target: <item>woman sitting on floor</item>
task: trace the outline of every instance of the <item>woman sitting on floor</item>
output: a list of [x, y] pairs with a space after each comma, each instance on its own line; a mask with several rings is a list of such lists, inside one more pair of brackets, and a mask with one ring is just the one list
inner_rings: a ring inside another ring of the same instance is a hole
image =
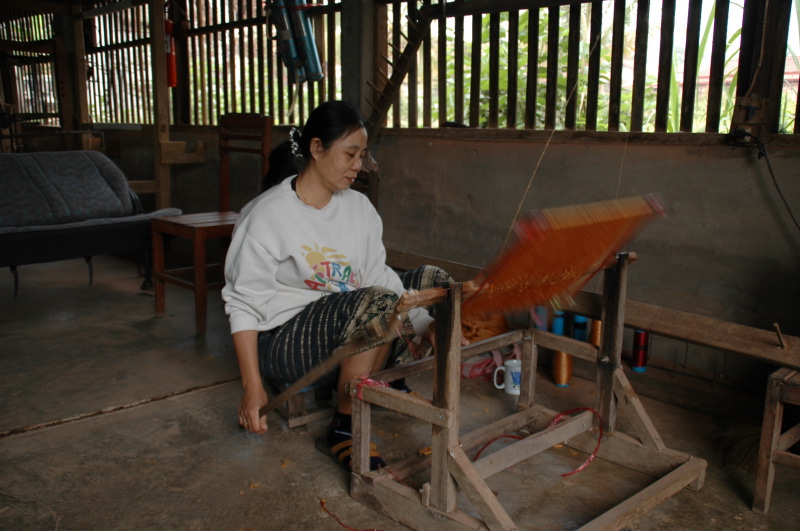
[[[450, 279], [446, 273], [436, 267], [424, 267], [399, 276], [385, 264], [381, 219], [365, 195], [350, 189], [358, 174], [372, 160], [367, 149], [367, 132], [364, 120], [355, 108], [341, 101], [325, 102], [311, 113], [301, 133], [293, 129], [290, 142], [276, 148], [271, 155], [265, 192], [244, 207], [233, 234], [225, 269], [226, 287], [222, 290], [242, 378], [243, 393], [238, 412], [240, 425], [253, 433], [267, 432], [266, 417], [259, 417], [259, 410], [269, 402], [262, 378], [285, 383], [294, 382], [331, 355], [335, 348], [365, 339], [376, 318], [385, 326], [401, 293], [407, 290], [427, 289]], [[431, 336], [433, 319], [425, 309], [414, 309], [405, 324], [404, 338], [374, 340], [361, 352], [347, 358], [320, 382], [337, 385], [338, 407], [326, 438], [316, 445], [349, 469], [352, 448], [350, 396], [345, 392], [345, 383], [392, 365], [411, 359], [407, 349], [409, 336]], [[384, 465], [376, 450], [372, 452], [371, 469]], [[295, 157], [302, 157], [302, 169], [298, 174]]]

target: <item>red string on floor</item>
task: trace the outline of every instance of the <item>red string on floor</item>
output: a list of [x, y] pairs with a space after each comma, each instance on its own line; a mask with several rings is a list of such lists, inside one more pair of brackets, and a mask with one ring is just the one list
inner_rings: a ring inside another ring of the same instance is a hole
[[581, 466], [569, 473], [562, 474], [562, 477], [570, 476], [579, 472], [586, 468], [589, 464], [596, 456], [602, 440], [603, 432], [603, 428], [602, 419], [599, 413], [595, 409], [587, 407], [579, 407], [570, 409], [559, 414], [552, 420], [548, 426], [549, 427], [553, 426], [562, 420], [566, 416], [581, 411], [591, 411], [598, 419], [599, 430], [597, 443], [592, 453], [586, 461]]
[[330, 516], [336, 520], [342, 527], [351, 531], [382, 531], [376, 528], [364, 529], [358, 529], [351, 527], [347, 525], [343, 522], [334, 514], [329, 510], [328, 510], [326, 506], [326, 502], [324, 499], [320, 499], [320, 505], [323, 510]]
[[[563, 478], [577, 473], [585, 469], [596, 456], [601, 442], [603, 433], [602, 420], [600, 414], [592, 408], [586, 407], [577, 407], [558, 414], [547, 426], [552, 427], [563, 419], [564, 417], [580, 411], [590, 411], [598, 418], [599, 430], [597, 443], [592, 453], [586, 461], [578, 468], [568, 473], [562, 474]], [[506, 434], [499, 436], [491, 440], [481, 447], [472, 460], [476, 462], [484, 450], [494, 442], [502, 438], [510, 438], [520, 440], [524, 438], [520, 436]]]

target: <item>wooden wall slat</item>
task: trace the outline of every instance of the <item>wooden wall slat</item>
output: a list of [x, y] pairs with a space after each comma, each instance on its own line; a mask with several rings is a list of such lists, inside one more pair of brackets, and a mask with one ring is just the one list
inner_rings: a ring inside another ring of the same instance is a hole
[[558, 6], [548, 8], [547, 63], [547, 74], [545, 104], [545, 118], [544, 127], [548, 130], [555, 129], [556, 121], [556, 110], [559, 67], [558, 62], [559, 24], [560, 11]]
[[[337, 64], [336, 57], [338, 46], [337, 46], [335, 29], [337, 25], [337, 17], [336, 12], [332, 11], [326, 15], [327, 39], [327, 88], [326, 99], [335, 99], [337, 94], [336, 75], [336, 68]], [[334, 0], [329, 0], [328, 5]]]
[[[402, 4], [396, 0], [392, 6], [392, 18], [393, 22], [392, 35], [392, 47], [393, 51], [392, 56], [394, 64], [398, 63], [403, 45], [401, 41], [401, 23], [402, 17], [401, 10]], [[395, 100], [392, 104], [392, 125], [399, 128], [401, 122], [400, 91], [398, 91]], [[387, 66], [387, 80], [390, 73]]]
[[578, 90], [578, 72], [580, 53], [580, 41], [581, 5], [571, 5], [569, 8], [569, 22], [568, 45], [567, 68], [566, 100], [565, 117], [565, 129], [576, 129], [576, 104], [579, 97]]
[[663, 0], [662, 10], [658, 78], [658, 85], [656, 99], [656, 105], [655, 128], [656, 132], [666, 132], [669, 116], [670, 94], [670, 83], [672, 76], [672, 63], [676, 0]]
[[[217, 88], [217, 93], [221, 93], [221, 89], [215, 79], [215, 70], [219, 67], [218, 62], [214, 60], [216, 53], [215, 39], [212, 33], [206, 33], [206, 45], [207, 83], [209, 88], [213, 87]], [[220, 101], [213, 96], [211, 90], [207, 91], [206, 119], [206, 123], [211, 124], [215, 123], [213, 118], [216, 114], [216, 104]], [[212, 16], [211, 6], [209, 1], [205, 0], [205, 16], [207, 25], [211, 27], [214, 23]]]
[[602, 29], [602, 0], [597, 0], [591, 3], [591, 16], [589, 42], [590, 42], [589, 62], [587, 76], [586, 126], [586, 130], [597, 131], [598, 104], [599, 98], [599, 80], [600, 70], [601, 48], [600, 44]]
[[[432, 80], [432, 33], [428, 32], [422, 44], [423, 68], [422, 78], [423, 90], [423, 99], [422, 103], [423, 109], [423, 127], [432, 127], [432, 107], [433, 103]], [[430, 7], [431, 0], [423, 0], [423, 7]]]
[[506, 127], [513, 129], [517, 127], [518, 86], [519, 69], [518, 68], [519, 44], [519, 16], [520, 14], [518, 10], [511, 10], [508, 15], [508, 25], [509, 29], [508, 42], [508, 83], [507, 92], [508, 98]]
[[454, 121], [460, 124], [464, 124], [464, 96], [465, 98], [464, 85], [465, 80], [464, 73], [465, 60], [464, 51], [464, 17], [460, 16], [455, 18], [455, 33], [454, 66]]
[[267, 92], [271, 84], [271, 78], [268, 74], [269, 70], [269, 66], [265, 60], [269, 53], [265, 47], [265, 34], [267, 26], [265, 21], [261, 21], [258, 25], [256, 31], [256, 39], [254, 52], [256, 64], [256, 78], [259, 88], [258, 93], [257, 112], [267, 116], [271, 116], [271, 111], [267, 105]]
[[707, 118], [705, 128], [706, 132], [714, 133], [719, 132], [719, 122], [721, 114], [722, 100], [722, 95], [724, 87], [725, 67], [725, 57], [727, 50], [727, 34], [730, 0], [715, 0], [715, 16], [712, 43], [712, 49], [710, 67], [707, 110]]
[[493, 13], [489, 15], [489, 69], [488, 73], [489, 77], [489, 116], [487, 128], [498, 128], [499, 102], [499, 82], [500, 26], [500, 13]]
[[539, 43], [539, 31], [540, 9], [530, 9], [528, 12], [528, 53], [527, 60], [529, 65], [527, 74], [526, 85], [526, 95], [524, 125], [526, 129], [534, 129], [536, 124], [536, 118], [538, 98], [538, 65]]
[[471, 76], [470, 87], [469, 122], [470, 127], [480, 127], [480, 89], [481, 67], [482, 15], [474, 15], [471, 17], [472, 27], [472, 42], [470, 64], [470, 78]]
[[[410, 67], [408, 75], [408, 127], [415, 128], [419, 126], [418, 97], [418, 63], [420, 55], [424, 53], [421, 46], [417, 53], [410, 63]], [[416, 16], [416, 2], [412, 2], [408, 7], [408, 18], [413, 20]], [[405, 35], [412, 34], [411, 29], [407, 27]], [[426, 39], [430, 39], [430, 33], [428, 32]]]
[[684, 71], [680, 121], [680, 130], [684, 132], [691, 132], [693, 127], [697, 84], [700, 30], [702, 9], [702, 0], [690, 0], [689, 5], [684, 62]]
[[637, 0], [637, 19], [636, 24], [632, 95], [631, 108], [631, 124], [629, 130], [639, 132], [643, 130], [644, 109], [646, 90], [646, 70], [649, 30], [650, 0]]
[[621, 100], [623, 67], [624, 39], [626, 8], [625, 0], [614, 0], [614, 8], [612, 36], [611, 64], [609, 98], [609, 104], [608, 131], [619, 131], [620, 127]]
[[[447, 41], [447, 33], [446, 29], [447, 21], [446, 17], [441, 17], [438, 21], [438, 36], [437, 51], [438, 73], [438, 126], [443, 128], [448, 120], [448, 76], [445, 74], [449, 71], [448, 66]], [[444, 3], [442, 5], [444, 10]]]
[[277, 115], [279, 123], [286, 123], [285, 102], [285, 85], [284, 81], [285, 75], [285, 67], [282, 60], [276, 58], [275, 62], [276, 68], [276, 72], [275, 79], [277, 79], [277, 90], [276, 99], [278, 103]]
[[800, 116], [800, 85], [797, 91], [797, 98], [795, 108], [795, 120], [793, 129], [793, 133], [796, 134], [800, 133], [800, 120], [798, 120], [798, 116]]

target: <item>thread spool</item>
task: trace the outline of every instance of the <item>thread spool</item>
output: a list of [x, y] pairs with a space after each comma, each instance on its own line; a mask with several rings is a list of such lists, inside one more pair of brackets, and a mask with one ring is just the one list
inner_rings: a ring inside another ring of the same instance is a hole
[[587, 341], [588, 337], [588, 320], [585, 316], [575, 315], [574, 318], [572, 336], [575, 339], [581, 341]]
[[555, 351], [553, 357], [553, 374], [554, 382], [557, 387], [569, 387], [573, 369], [573, 361], [572, 356], [561, 351]]
[[[552, 364], [554, 384], [558, 387], [565, 387], [569, 386], [572, 374], [573, 363], [571, 355], [561, 351], [554, 351]], [[559, 335], [564, 335], [565, 329], [565, 316], [563, 311], [555, 311], [553, 316], [552, 325], [552, 333]]]
[[645, 372], [647, 368], [647, 360], [649, 352], [649, 333], [641, 330], [634, 330], [631, 369], [637, 372]]
[[564, 311], [554, 311], [552, 321], [551, 328], [551, 332], [558, 335], [564, 335], [565, 321]]
[[548, 313], [548, 309], [543, 306], [536, 306], [534, 310], [535, 320], [535, 325], [537, 329], [543, 330], [547, 330]]
[[589, 336], [589, 343], [599, 348], [601, 343], [602, 329], [602, 322], [599, 320], [592, 320]]

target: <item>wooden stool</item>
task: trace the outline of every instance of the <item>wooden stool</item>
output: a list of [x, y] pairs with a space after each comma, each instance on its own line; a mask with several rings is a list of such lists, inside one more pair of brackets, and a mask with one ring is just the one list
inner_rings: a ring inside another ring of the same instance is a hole
[[770, 375], [767, 387], [757, 468], [753, 507], [753, 511], [762, 514], [768, 513], [773, 486], [776, 463], [800, 468], [800, 456], [788, 452], [788, 449], [800, 440], [800, 424], [797, 425], [782, 433], [782, 422], [785, 403], [796, 405], [800, 405], [800, 373], [796, 370], [781, 368]]
[[[209, 282], [207, 270], [216, 267], [223, 268], [226, 250], [239, 214], [230, 210], [230, 151], [261, 155], [261, 171], [259, 175], [259, 186], [268, 168], [268, 158], [271, 147], [272, 118], [252, 113], [224, 114], [220, 119], [219, 146], [220, 161], [219, 176], [219, 211], [160, 218], [154, 218], [151, 226], [153, 250], [153, 272], [156, 316], [163, 317], [165, 309], [165, 283], [168, 282], [194, 291], [196, 334], [204, 334], [206, 329], [207, 294], [208, 288], [223, 287], [224, 278]], [[188, 238], [192, 241], [192, 266], [165, 270], [164, 245], [165, 236]], [[206, 242], [211, 239], [221, 239], [222, 243], [220, 262], [215, 264], [207, 264]]]
[[[165, 310], [165, 284], [168, 282], [194, 291], [195, 301], [195, 317], [196, 333], [201, 334], [206, 331], [207, 293], [209, 288], [221, 287], [225, 284], [222, 278], [212, 281], [208, 281], [208, 268], [222, 268], [223, 263], [207, 264], [206, 243], [209, 239], [229, 239], [239, 215], [234, 212], [211, 212], [170, 217], [154, 218], [151, 225], [153, 249], [153, 272], [156, 316], [163, 317]], [[164, 235], [187, 238], [193, 242], [193, 266], [166, 270], [164, 255]]]

